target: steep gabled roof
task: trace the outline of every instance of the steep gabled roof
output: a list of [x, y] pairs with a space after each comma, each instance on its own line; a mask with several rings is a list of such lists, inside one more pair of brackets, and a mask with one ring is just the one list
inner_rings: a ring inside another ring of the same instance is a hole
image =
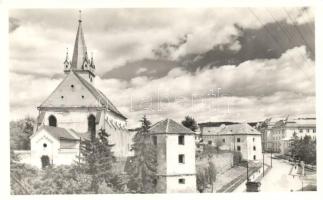
[[152, 134], [195, 134], [194, 132], [180, 124], [171, 119], [165, 119], [155, 124], [149, 129], [149, 133]]
[[71, 73], [75, 73], [76, 76], [80, 81], [93, 95], [102, 105], [107, 106], [108, 109], [112, 111], [112, 112], [125, 119], [127, 119], [112, 103], [101, 91], [97, 89], [91, 84], [76, 73], [72, 71]]

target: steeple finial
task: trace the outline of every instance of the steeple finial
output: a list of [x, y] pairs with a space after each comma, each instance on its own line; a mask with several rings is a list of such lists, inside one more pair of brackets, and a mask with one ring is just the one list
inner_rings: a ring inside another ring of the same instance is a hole
[[79, 10], [79, 20], [77, 21], [82, 22], [82, 12], [83, 11]]
[[67, 62], [69, 58], [68, 49], [69, 48], [66, 48], [66, 60]]

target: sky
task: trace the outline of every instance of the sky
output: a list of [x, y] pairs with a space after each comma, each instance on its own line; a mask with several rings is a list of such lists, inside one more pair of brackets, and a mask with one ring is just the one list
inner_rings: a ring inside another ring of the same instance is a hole
[[[194, 117], [198, 122], [223, 121], [236, 121], [241, 122], [260, 121], [273, 116], [315, 114], [315, 57], [314, 14], [312, 9], [303, 7], [247, 8], [218, 8], [134, 8], [86, 9], [82, 11], [82, 24], [88, 52], [93, 53], [96, 70], [95, 84], [128, 119], [128, 128], [136, 127], [141, 117], [145, 114], [153, 123], [168, 117], [180, 122], [187, 115]], [[78, 9], [16, 9], [9, 12], [10, 112], [12, 121], [28, 116], [36, 117], [38, 113], [37, 108], [56, 87], [64, 77], [63, 68], [66, 52], [72, 54], [79, 16]]]

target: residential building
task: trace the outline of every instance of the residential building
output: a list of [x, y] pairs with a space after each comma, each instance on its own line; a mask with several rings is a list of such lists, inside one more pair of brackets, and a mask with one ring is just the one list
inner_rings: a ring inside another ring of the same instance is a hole
[[182, 125], [170, 119], [165, 119], [152, 126], [149, 130], [154, 145], [156, 145], [157, 153], [157, 193], [163, 193], [196, 192], [196, 177], [195, 154], [195, 133]]
[[217, 147], [220, 149], [225, 150], [236, 151], [240, 151], [242, 155], [242, 159], [247, 160], [258, 160], [262, 159], [261, 133], [254, 128], [248, 124], [232, 123], [228, 124], [230, 125], [221, 124], [223, 125], [216, 124], [216, 125], [212, 124], [208, 125], [203, 124], [201, 131], [201, 136], [205, 144]]
[[275, 152], [283, 154], [289, 154], [290, 147], [291, 143], [291, 139], [292, 139], [294, 135], [300, 138], [302, 138], [306, 136], [307, 135], [314, 139], [316, 138], [316, 118], [314, 117], [289, 117], [284, 120], [281, 120], [275, 123], [275, 124], [271, 129], [270, 140], [269, 144], [272, 145], [272, 150]]

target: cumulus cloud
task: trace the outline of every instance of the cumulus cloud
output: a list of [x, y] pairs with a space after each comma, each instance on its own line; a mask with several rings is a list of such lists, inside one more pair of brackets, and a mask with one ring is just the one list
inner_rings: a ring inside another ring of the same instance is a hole
[[[91, 9], [84, 11], [83, 24], [88, 50], [94, 52], [98, 75], [131, 61], [156, 58], [156, 52], [162, 47], [169, 52], [160, 52], [163, 56], [172, 59], [160, 61], [164, 76], [154, 77], [147, 76], [147, 66], [156, 62], [147, 62], [144, 67], [140, 61], [131, 71], [123, 72], [129, 74], [129, 80], [96, 78], [96, 84], [129, 119], [129, 126], [136, 126], [139, 118], [146, 113], [154, 122], [164, 117], [170, 117], [179, 121], [187, 114], [193, 115], [198, 121], [227, 120], [260, 120], [272, 114], [300, 113], [315, 112], [314, 62], [308, 56], [307, 50], [303, 45], [284, 52], [279, 58], [267, 59], [251, 59], [241, 63], [224, 65], [214, 68], [210, 65], [203, 65], [197, 70], [193, 72], [177, 65], [179, 58], [208, 51], [215, 46], [221, 49], [224, 45], [234, 52], [244, 48], [238, 39], [242, 28], [256, 29], [274, 21], [266, 9], [252, 8], [253, 12], [261, 19], [261, 23], [245, 8], [220, 8], [204, 9], [107, 9]], [[19, 27], [11, 29], [10, 38], [10, 99], [11, 113], [13, 118], [28, 114], [37, 114], [36, 108], [54, 89], [61, 79], [54, 74], [63, 73], [63, 63], [67, 46], [72, 51], [77, 24], [74, 10], [15, 10], [9, 14], [19, 21]], [[288, 12], [300, 24], [312, 21], [310, 9], [288, 8]], [[282, 9], [269, 9], [277, 20], [283, 20], [287, 23], [292, 23]], [[197, 55], [196, 60], [202, 59]]]
[[[262, 117], [266, 114], [275, 113], [285, 113], [296, 112], [297, 108], [300, 112], [314, 112], [315, 89], [314, 70], [314, 64], [307, 56], [304, 45], [287, 51], [277, 59], [250, 60], [242, 63], [238, 66], [230, 65], [217, 68], [206, 68], [195, 73], [191, 73], [186, 71], [181, 68], [176, 68], [170, 71], [167, 76], [157, 79], [150, 79], [146, 77], [137, 77], [128, 82], [117, 80], [105, 80], [97, 78], [97, 84], [112, 100], [120, 105], [125, 113], [138, 117], [143, 113], [151, 114], [156, 118], [170, 115], [178, 119], [191, 112], [202, 120], [217, 118], [232, 119], [239, 119], [243, 115], [248, 115], [248, 119], [256, 120]], [[297, 104], [302, 102], [304, 98], [308, 98], [310, 103], [301, 109]], [[225, 113], [224, 117], [216, 111], [212, 112], [208, 106], [213, 106]], [[236, 115], [240, 113], [241, 116]]]

